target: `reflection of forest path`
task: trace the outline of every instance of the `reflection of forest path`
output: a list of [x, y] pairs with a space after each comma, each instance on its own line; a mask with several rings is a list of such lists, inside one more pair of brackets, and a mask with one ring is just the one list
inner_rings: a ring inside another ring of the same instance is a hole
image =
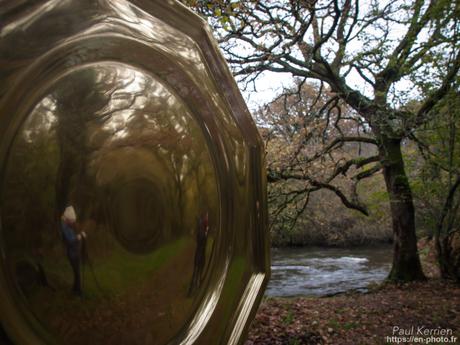
[[[180, 250], [174, 247], [170, 249], [171, 253], [163, 261], [150, 278], [127, 289], [123, 294], [105, 298], [91, 296], [81, 299], [69, 295], [67, 286], [57, 286], [57, 291], [41, 288], [30, 298], [32, 309], [43, 323], [66, 344], [129, 344], [138, 345], [159, 344], [166, 343], [173, 334], [177, 333], [190, 314], [193, 300], [187, 297], [187, 291], [192, 272], [193, 264], [194, 246], [193, 242], [183, 241]], [[87, 271], [85, 279], [91, 279]], [[104, 280], [100, 283], [104, 288]]]

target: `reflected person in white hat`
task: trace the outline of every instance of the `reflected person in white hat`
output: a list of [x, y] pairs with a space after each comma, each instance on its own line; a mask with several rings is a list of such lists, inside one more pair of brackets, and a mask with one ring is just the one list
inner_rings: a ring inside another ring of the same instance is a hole
[[82, 293], [81, 282], [81, 269], [80, 269], [82, 258], [82, 247], [81, 242], [86, 236], [85, 232], [77, 233], [76, 229], [77, 219], [75, 210], [73, 206], [67, 206], [61, 218], [61, 233], [66, 249], [67, 256], [73, 271], [74, 278], [72, 292], [80, 297]]

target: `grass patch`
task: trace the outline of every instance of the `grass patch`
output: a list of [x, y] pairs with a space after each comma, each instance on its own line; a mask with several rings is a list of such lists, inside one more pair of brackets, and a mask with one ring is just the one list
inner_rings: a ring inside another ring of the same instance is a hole
[[353, 322], [347, 322], [343, 324], [343, 329], [346, 330], [350, 330], [358, 327], [359, 325], [357, 323]]
[[285, 325], [289, 325], [293, 323], [294, 319], [294, 312], [293, 314], [292, 310], [288, 310], [287, 314], [282, 317], [282, 323]]
[[[116, 295], [120, 295], [137, 286], [151, 277], [161, 266], [169, 261], [172, 257], [185, 248], [187, 242], [187, 238], [182, 238], [161, 247], [153, 252], [145, 255], [141, 255], [130, 253], [120, 246], [114, 245], [110, 255], [99, 258], [97, 257], [88, 263], [83, 264], [81, 269], [83, 288], [86, 297], [90, 298], [94, 297]], [[57, 260], [46, 262], [44, 266], [46, 270], [50, 275], [55, 277], [65, 285], [71, 286], [73, 278], [71, 269], [66, 257], [61, 260]]]
[[328, 322], [328, 326], [334, 329], [335, 330], [339, 329], [340, 327], [340, 323], [336, 320], [331, 320]]

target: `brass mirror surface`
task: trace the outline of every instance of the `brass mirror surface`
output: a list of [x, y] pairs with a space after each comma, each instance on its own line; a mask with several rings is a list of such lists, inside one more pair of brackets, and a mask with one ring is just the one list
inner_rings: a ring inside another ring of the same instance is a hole
[[203, 21], [178, 3], [159, 1], [68, 1], [8, 2], [0, 6], [0, 230], [1, 269], [0, 274], [0, 312], [3, 329], [14, 344], [236, 344], [241, 342], [266, 285], [269, 259], [266, 231], [266, 206], [261, 141], [234, 82]]

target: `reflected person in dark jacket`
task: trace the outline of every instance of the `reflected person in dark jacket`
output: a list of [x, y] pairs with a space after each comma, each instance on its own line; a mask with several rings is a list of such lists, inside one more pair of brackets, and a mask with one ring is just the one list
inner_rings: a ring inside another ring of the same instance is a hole
[[82, 245], [82, 241], [86, 238], [85, 232], [77, 233], [76, 229], [77, 221], [77, 217], [73, 206], [68, 206], [65, 210], [61, 218], [61, 233], [66, 249], [66, 253], [73, 272], [73, 285], [72, 292], [80, 297], [82, 295], [81, 278]]
[[194, 262], [194, 268], [190, 285], [188, 292], [189, 296], [201, 285], [203, 278], [203, 270], [205, 266], [206, 262], [206, 247], [209, 230], [209, 225], [208, 212], [205, 212], [199, 217], [197, 221], [196, 238], [196, 246]]

